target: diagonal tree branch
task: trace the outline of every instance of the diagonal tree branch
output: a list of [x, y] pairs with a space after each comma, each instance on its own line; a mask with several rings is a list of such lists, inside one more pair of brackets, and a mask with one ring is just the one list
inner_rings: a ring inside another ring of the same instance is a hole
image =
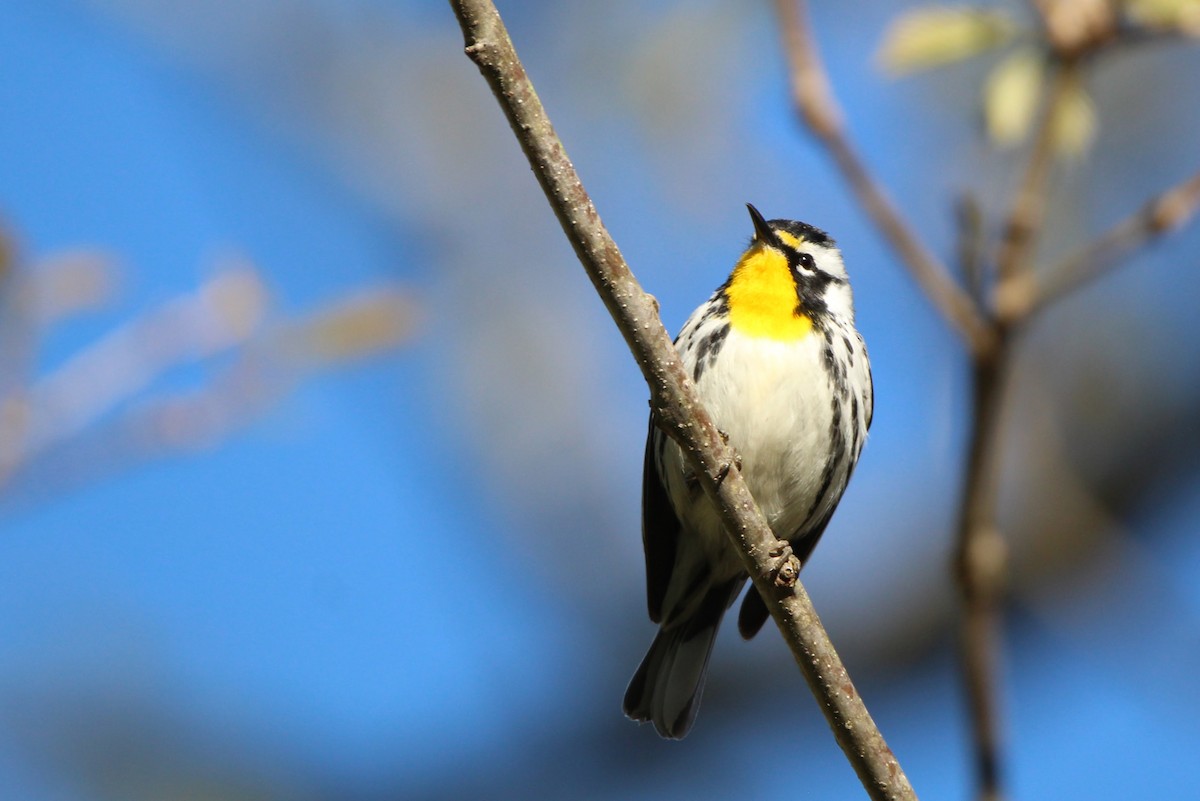
[[797, 580], [798, 562], [785, 544], [774, 537], [733, 462], [733, 456], [695, 395], [694, 388], [658, 316], [656, 301], [642, 290], [607, 231], [566, 154], [518, 58], [499, 15], [490, 0], [450, 0], [464, 34], [466, 51], [491, 86], [565, 233], [638, 362], [651, 391], [651, 403], [667, 434], [679, 443], [707, 493], [717, 507], [755, 585], [764, 598], [839, 743], [872, 799], [916, 799], [905, 775], [862, 702], [801, 584]]
[[1014, 309], [1025, 318], [1036, 314], [1055, 301], [1122, 264], [1117, 258], [1145, 245], [1184, 225], [1200, 211], [1200, 171], [1150, 200], [1140, 209], [1106, 231], [1055, 267], [1050, 269], [1040, 283], [1030, 285], [1026, 294], [1019, 299], [1022, 305]]
[[986, 354], [996, 346], [995, 332], [973, 299], [954, 279], [947, 268], [913, 232], [849, 141], [841, 112], [809, 28], [805, 0], [775, 0], [783, 32], [785, 49], [789, 60], [794, 105], [803, 122], [829, 152], [859, 201], [885, 238], [898, 254], [933, 305], [962, 338], [973, 354]]

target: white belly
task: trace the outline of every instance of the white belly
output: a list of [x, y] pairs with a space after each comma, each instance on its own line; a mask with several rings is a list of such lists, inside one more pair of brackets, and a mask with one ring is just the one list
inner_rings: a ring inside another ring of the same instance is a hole
[[[703, 371], [696, 385], [700, 398], [741, 459], [742, 474], [773, 531], [781, 538], [790, 538], [818, 512], [813, 507], [821, 488], [830, 442], [835, 396], [821, 361], [825, 339], [816, 333], [796, 342], [752, 339], [730, 330], [719, 354]], [[694, 482], [686, 481], [682, 452], [671, 442], [663, 455], [668, 494], [684, 527], [700, 539], [714, 566], [725, 566], [732, 576], [741, 565], [729, 550], [718, 515]]]

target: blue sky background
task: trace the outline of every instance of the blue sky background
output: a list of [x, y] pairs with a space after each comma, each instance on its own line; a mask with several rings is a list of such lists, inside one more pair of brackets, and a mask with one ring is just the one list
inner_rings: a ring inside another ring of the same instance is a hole
[[[638, 505], [646, 388], [542, 199], [445, 6], [418, 2], [10, 0], [0, 6], [0, 216], [30, 268], [66, 248], [114, 253], [123, 270], [119, 296], [108, 308], [71, 318], [38, 342], [37, 376], [49, 374], [114, 326], [204, 282], [223, 253], [244, 253], [266, 274], [280, 321], [369, 287], [399, 285], [418, 307], [415, 331], [397, 350], [320, 373], [255, 421], [206, 446], [142, 462], [110, 449], [75, 453], [96, 463], [93, 479], [60, 486], [53, 469], [0, 493], [0, 787], [13, 799], [166, 798], [166, 789], [203, 788], [214, 798], [774, 797], [782, 784], [807, 798], [851, 798], [861, 791], [774, 632], [747, 645], [723, 633], [696, 731], [684, 743], [665, 743], [619, 716], [621, 692], [652, 634], [643, 606]], [[874, 367], [879, 409], [859, 472], [805, 581], [871, 708], [922, 798], [964, 798], [970, 787], [952, 642], [953, 596], [947, 570], [966, 402], [963, 355], [791, 117], [773, 23], [764, 6], [665, 2], [501, 5], [527, 67], [603, 217], [672, 330], [721, 281], [750, 233], [742, 203], [828, 228], [843, 245]], [[1015, 578], [1003, 682], [1014, 798], [1181, 797], [1200, 734], [1194, 678], [1200, 660], [1196, 480], [1200, 236], [1191, 228], [1055, 310], [1030, 332], [1014, 388], [1001, 522], [1014, 542]], [[1002, 207], [1017, 162], [979, 143], [973, 101], [989, 60], [897, 82], [882, 77], [870, 61], [893, 4], [861, 3], [853, 17], [821, 4], [814, 21], [860, 146], [934, 248], [953, 254], [953, 193], [971, 187], [989, 210]], [[1105, 63], [1094, 78], [1103, 128], [1090, 160], [1061, 171], [1044, 252], [1050, 260], [1195, 168], [1197, 48], [1178, 45]], [[213, 381], [220, 366], [186, 366], [163, 377], [152, 397]]]

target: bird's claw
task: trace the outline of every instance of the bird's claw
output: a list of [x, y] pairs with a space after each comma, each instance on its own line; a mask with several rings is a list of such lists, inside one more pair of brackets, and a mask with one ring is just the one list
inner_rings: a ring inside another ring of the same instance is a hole
[[742, 461], [740, 455], [735, 453], [732, 461], [726, 462], [718, 469], [716, 476], [716, 481], [719, 486], [722, 483], [729, 473], [733, 466], [740, 472], [742, 468]]
[[788, 548], [783, 562], [776, 570], [774, 578], [774, 583], [777, 588], [789, 590], [795, 587], [801, 567], [800, 560]]
[[[736, 467], [739, 472], [742, 470], [742, 460], [740, 455], [735, 450], [731, 461], [723, 464], [719, 469], [716, 475], [716, 480], [719, 486], [723, 481], [730, 471], [731, 467]], [[718, 429], [717, 432], [723, 444], [728, 447], [730, 438], [725, 431]]]

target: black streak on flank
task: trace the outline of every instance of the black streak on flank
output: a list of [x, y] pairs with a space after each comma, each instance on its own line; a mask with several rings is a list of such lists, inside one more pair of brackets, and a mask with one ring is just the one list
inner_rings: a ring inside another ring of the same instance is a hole
[[857, 394], [851, 395], [851, 428], [852, 436], [851, 449], [852, 459], [857, 460], [860, 450], [860, 428], [859, 403]]
[[821, 484], [806, 517], [811, 520], [814, 513], [819, 508], [827, 493], [831, 485], [835, 466], [835, 462], [832, 454], [826, 461], [822, 473]]
[[700, 342], [697, 348], [697, 359], [693, 374], [693, 381], [698, 382], [707, 367], [716, 357], [721, 349], [730, 330], [730, 323], [725, 324], [706, 335]]
[[[841, 469], [846, 457], [846, 441], [842, 431], [842, 408], [841, 401], [835, 397], [831, 404], [831, 421], [829, 431], [829, 454], [822, 471], [821, 484], [806, 517], [810, 519], [824, 503], [830, 490], [835, 474]], [[844, 483], [841, 489], [844, 490]]]
[[822, 352], [823, 359], [831, 384], [843, 398], [849, 393], [847, 378], [847, 363], [837, 359], [832, 343], [832, 334], [827, 329], [825, 333], [827, 343]]

